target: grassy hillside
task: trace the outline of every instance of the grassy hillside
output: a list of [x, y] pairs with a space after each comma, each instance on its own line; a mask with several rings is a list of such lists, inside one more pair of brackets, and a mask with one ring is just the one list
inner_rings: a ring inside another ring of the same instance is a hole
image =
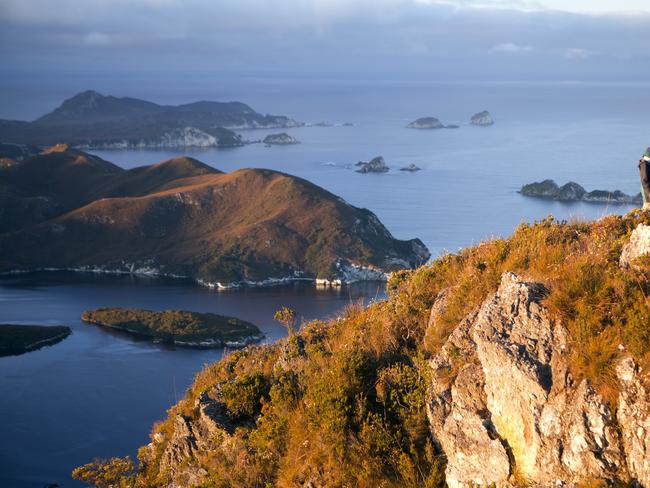
[[396, 240], [370, 211], [353, 207], [329, 192], [300, 178], [269, 170], [243, 169], [226, 175], [192, 158], [177, 158], [157, 164], [127, 171], [91, 155], [61, 146], [48, 152], [0, 170], [0, 262], [0, 271], [17, 269], [98, 267], [107, 270], [129, 272], [135, 269], [199, 278], [205, 281], [226, 283], [298, 276], [329, 279], [341, 277], [351, 265], [391, 270], [417, 265], [428, 258], [428, 252], [419, 240]]
[[[230, 432], [195, 451], [191, 463], [206, 470], [205, 487], [248, 486], [360, 486], [431, 487], [444, 486], [444, 462], [432, 443], [425, 411], [425, 391], [430, 375], [427, 362], [461, 320], [496, 290], [504, 270], [544, 283], [549, 290], [544, 301], [554, 320], [563, 322], [570, 334], [570, 369], [577, 381], [585, 377], [614, 405], [616, 389], [613, 368], [621, 346], [643, 366], [650, 366], [650, 263], [642, 260], [638, 269], [621, 269], [618, 264], [622, 246], [638, 223], [650, 223], [650, 212], [634, 211], [623, 217], [613, 216], [594, 222], [558, 222], [551, 217], [532, 225], [522, 224], [510, 238], [493, 240], [440, 259], [416, 270], [396, 273], [388, 284], [388, 299], [365, 308], [352, 305], [334, 321], [306, 323], [300, 332], [274, 345], [247, 348], [210, 365], [197, 375], [185, 398], [169, 410], [167, 419], [153, 427], [152, 444], [140, 450], [140, 472], [121, 481], [142, 486], [166, 486], [173, 479], [178, 482], [182, 466], [171, 472], [162, 455], [173, 438], [178, 418], [198, 419], [200, 398], [212, 397], [222, 405]], [[429, 311], [441, 290], [450, 295], [442, 318], [428, 327]], [[449, 371], [450, 381], [456, 371]]]

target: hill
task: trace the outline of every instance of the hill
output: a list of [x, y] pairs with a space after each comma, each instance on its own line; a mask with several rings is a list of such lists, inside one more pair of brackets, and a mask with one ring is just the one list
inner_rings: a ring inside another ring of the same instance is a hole
[[270, 170], [243, 169], [227, 175], [191, 158], [177, 158], [154, 165], [126, 171], [104, 160], [66, 146], [59, 146], [0, 171], [0, 271], [58, 268], [173, 275], [191, 277], [211, 286], [307, 279], [340, 282], [384, 278], [385, 272], [415, 266], [429, 258], [428, 251], [419, 240], [403, 241], [394, 239], [371, 211], [354, 207], [327, 191], [302, 179]]
[[[650, 409], [650, 257], [650, 212], [635, 211], [625, 216], [610, 216], [594, 222], [559, 222], [549, 218], [532, 225], [522, 224], [509, 239], [497, 239], [442, 257], [418, 269], [394, 274], [388, 285], [388, 299], [363, 308], [353, 306], [331, 321], [305, 323], [299, 332], [275, 344], [246, 348], [204, 368], [181, 401], [169, 410], [167, 418], [153, 427], [150, 444], [140, 449], [137, 469], [127, 460], [116, 458], [107, 463], [137, 486], [384, 486], [388, 487], [537, 486], [650, 486], [648, 413]], [[92, 464], [75, 470], [76, 477], [90, 480], [100, 465]]]
[[214, 102], [204, 101], [174, 106], [158, 104], [140, 99], [105, 95], [90, 90], [78, 94], [66, 100], [54, 110], [31, 122], [0, 120], [0, 140], [18, 144], [28, 144], [44, 146], [60, 143], [65, 143], [81, 148], [207, 147], [216, 146], [222, 147], [242, 145], [245, 141], [231, 129], [262, 128], [282, 128], [303, 125], [285, 116], [267, 115], [260, 114], [247, 105], [240, 102]]

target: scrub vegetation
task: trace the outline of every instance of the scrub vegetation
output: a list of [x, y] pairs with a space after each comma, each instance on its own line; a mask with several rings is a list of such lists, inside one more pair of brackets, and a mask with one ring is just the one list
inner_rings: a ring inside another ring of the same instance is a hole
[[[200, 371], [183, 400], [170, 409], [168, 418], [154, 427], [152, 436], [171, 438], [174, 418], [179, 414], [189, 418], [197, 417], [196, 398], [219, 385], [225, 410], [235, 427], [229, 440], [197, 454], [196, 464], [208, 470], [207, 487], [245, 486], [250, 487], [281, 486], [444, 487], [444, 462], [431, 440], [425, 409], [425, 393], [429, 375], [427, 359], [437, 351], [457, 324], [497, 289], [502, 273], [508, 270], [544, 284], [549, 291], [544, 301], [554, 319], [562, 322], [570, 333], [570, 367], [575, 378], [588, 378], [605, 398], [614, 404], [616, 384], [613, 380], [613, 366], [622, 346], [643, 366], [650, 366], [650, 266], [643, 262], [635, 269], [621, 269], [618, 264], [622, 246], [638, 223], [650, 223], [650, 214], [634, 211], [623, 217], [613, 215], [594, 222], [560, 222], [550, 217], [534, 224], [521, 224], [510, 238], [492, 240], [454, 254], [446, 255], [419, 269], [395, 273], [388, 284], [388, 299], [366, 307], [352, 304], [334, 320], [305, 323], [300, 330], [278, 343], [237, 351]], [[169, 474], [160, 469], [159, 461], [166, 442], [145, 449], [139, 455], [147, 460], [138, 473], [122, 478], [139, 486], [162, 486], [169, 482]], [[429, 312], [440, 290], [451, 289], [449, 303], [434, 330], [427, 328]]]

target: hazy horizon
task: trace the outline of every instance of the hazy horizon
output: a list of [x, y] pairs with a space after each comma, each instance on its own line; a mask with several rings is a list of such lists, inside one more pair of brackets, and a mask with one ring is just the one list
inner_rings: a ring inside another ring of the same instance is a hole
[[[81, 90], [92, 89], [118, 96], [145, 96], [152, 84], [172, 89], [182, 83], [196, 87], [197, 97], [208, 92], [200, 85], [227, 79], [256, 79], [261, 83], [282, 79], [325, 80], [418, 80], [428, 82], [541, 82], [650, 82], [650, 4], [639, 0], [613, 1], [503, 0], [390, 0], [368, 1], [315, 0], [262, 2], [258, 0], [211, 2], [203, 0], [138, 0], [134, 1], [66, 0], [54, 3], [43, 0], [1, 0], [0, 9], [0, 54], [4, 60], [0, 85], [0, 117], [26, 119], [35, 117]], [[44, 98], [43, 91], [56, 86], [58, 100]]]

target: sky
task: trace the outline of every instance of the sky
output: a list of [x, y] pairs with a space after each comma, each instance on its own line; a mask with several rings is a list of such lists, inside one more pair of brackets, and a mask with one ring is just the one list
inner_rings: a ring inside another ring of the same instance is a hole
[[7, 94], [17, 86], [37, 80], [58, 80], [65, 77], [162, 78], [182, 78], [188, 76], [241, 76], [448, 80], [601, 81], [650, 81], [650, 0], [0, 0], [0, 50], [2, 81], [0, 87]]

